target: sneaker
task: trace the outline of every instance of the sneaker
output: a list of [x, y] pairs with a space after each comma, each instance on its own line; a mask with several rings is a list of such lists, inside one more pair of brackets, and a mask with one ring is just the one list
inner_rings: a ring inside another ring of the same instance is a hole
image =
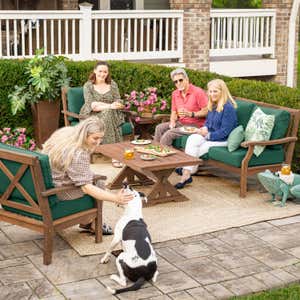
[[192, 177], [189, 177], [188, 179], [183, 182], [180, 182], [175, 185], [176, 190], [177, 189], [181, 189], [184, 188], [186, 184], [192, 183], [193, 180]]

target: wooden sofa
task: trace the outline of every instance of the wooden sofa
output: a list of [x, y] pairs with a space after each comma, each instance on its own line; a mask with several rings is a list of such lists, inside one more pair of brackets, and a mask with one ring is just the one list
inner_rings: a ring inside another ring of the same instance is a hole
[[[244, 141], [238, 149], [232, 152], [228, 151], [227, 147], [212, 147], [207, 154], [202, 157], [204, 164], [215, 166], [240, 175], [240, 197], [245, 197], [247, 190], [247, 176], [256, 174], [265, 170], [278, 171], [283, 163], [291, 164], [299, 126], [300, 110], [296, 109], [292, 109], [285, 107], [247, 99], [236, 98], [238, 106], [237, 111], [239, 125], [243, 125], [244, 130], [254, 110], [259, 107], [267, 114], [275, 115], [275, 123], [270, 140], [266, 141]], [[175, 140], [173, 144], [175, 147], [184, 149], [188, 135]], [[262, 154], [258, 157], [253, 155], [254, 145], [265, 145], [266, 147]]]
[[[64, 116], [64, 122], [65, 126], [76, 125], [82, 117], [79, 114], [80, 110], [84, 103], [83, 87], [72, 87], [68, 88], [62, 88], [62, 108], [63, 108], [62, 112]], [[131, 116], [136, 114], [133, 112], [124, 111], [125, 114], [127, 114], [127, 122], [121, 125], [122, 134], [124, 138], [129, 140], [134, 138], [134, 126], [131, 120]]]
[[[53, 239], [56, 231], [70, 227], [77, 224], [87, 222], [92, 219], [96, 219], [96, 229], [95, 243], [102, 242], [102, 201], [96, 201], [91, 197], [87, 195], [77, 199], [65, 201], [58, 200], [56, 193], [67, 190], [73, 187], [71, 186], [56, 188], [53, 185], [48, 156], [37, 152], [29, 151], [0, 143], [0, 191], [1, 199], [0, 220], [36, 231], [44, 235], [44, 253], [43, 260], [46, 265], [51, 264], [53, 245]], [[99, 176], [95, 179], [104, 179], [107, 177]]]

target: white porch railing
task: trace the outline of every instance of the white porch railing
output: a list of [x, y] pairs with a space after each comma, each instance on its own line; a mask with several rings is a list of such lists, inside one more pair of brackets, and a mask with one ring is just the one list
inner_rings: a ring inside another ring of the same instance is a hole
[[45, 48], [45, 54], [63, 55], [75, 60], [102, 59], [110, 59], [139, 60], [172, 58], [182, 61], [183, 17], [183, 11], [143, 11], [92, 11], [90, 7], [81, 7], [80, 11], [0, 11], [0, 58], [11, 58], [32, 57], [36, 49]]
[[270, 55], [274, 58], [275, 48], [275, 36], [276, 14], [276, 10], [272, 9], [254, 9], [248, 10], [234, 9], [230, 10], [226, 9], [215, 9], [211, 11], [211, 29], [210, 52], [210, 56], [230, 56], [253, 55]]

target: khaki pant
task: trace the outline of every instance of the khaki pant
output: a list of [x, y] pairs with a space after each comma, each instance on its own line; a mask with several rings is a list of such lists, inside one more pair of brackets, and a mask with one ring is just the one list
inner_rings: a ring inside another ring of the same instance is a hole
[[179, 122], [176, 122], [176, 124], [175, 128], [171, 129], [169, 128], [170, 122], [165, 122], [156, 126], [155, 130], [154, 141], [159, 142], [163, 145], [171, 146], [173, 142], [173, 140], [179, 137], [186, 135], [186, 134], [181, 131], [180, 128], [180, 127], [184, 126]]

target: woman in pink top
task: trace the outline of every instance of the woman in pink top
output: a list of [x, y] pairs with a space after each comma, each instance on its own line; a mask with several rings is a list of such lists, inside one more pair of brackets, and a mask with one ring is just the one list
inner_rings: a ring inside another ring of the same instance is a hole
[[190, 83], [187, 74], [184, 69], [179, 68], [172, 71], [170, 75], [176, 89], [172, 94], [172, 104], [170, 121], [160, 124], [156, 126], [154, 140], [161, 143], [161, 144], [171, 146], [174, 139], [186, 134], [179, 129], [183, 126], [193, 126], [198, 128], [202, 127], [205, 121], [205, 117], [207, 114], [207, 95], [201, 88], [197, 87]]

